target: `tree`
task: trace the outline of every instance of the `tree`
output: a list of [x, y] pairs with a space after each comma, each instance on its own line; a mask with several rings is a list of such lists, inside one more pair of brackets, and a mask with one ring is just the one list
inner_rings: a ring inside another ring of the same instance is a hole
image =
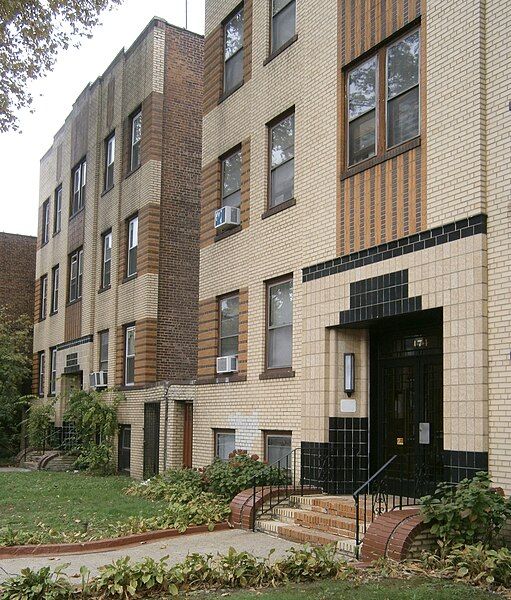
[[0, 455], [6, 456], [11, 455], [19, 449], [19, 439], [22, 411], [27, 402], [22, 398], [29, 390], [31, 375], [31, 356], [32, 326], [31, 319], [27, 316], [12, 318], [4, 307], [0, 307]]
[[0, 132], [19, 129], [16, 111], [31, 105], [32, 97], [28, 89], [29, 82], [38, 78], [53, 68], [59, 50], [68, 48], [72, 41], [77, 45], [80, 37], [91, 37], [90, 31], [99, 21], [99, 16], [102, 11], [122, 2], [122, 0], [0, 0]]

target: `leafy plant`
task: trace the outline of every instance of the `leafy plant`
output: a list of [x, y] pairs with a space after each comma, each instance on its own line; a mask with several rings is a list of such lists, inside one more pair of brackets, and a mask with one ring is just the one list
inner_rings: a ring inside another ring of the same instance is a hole
[[6, 581], [2, 585], [0, 593], [0, 600], [69, 600], [72, 596], [72, 587], [69, 581], [61, 572], [69, 565], [62, 565], [56, 569], [51, 571], [49, 567], [44, 567], [37, 571], [28, 568], [22, 569], [19, 575]]
[[138, 483], [133, 484], [125, 490], [125, 494], [141, 497], [152, 500], [166, 500], [170, 502], [188, 502], [204, 491], [204, 488], [201, 474], [197, 471], [192, 469], [171, 469], [148, 480]]
[[330, 545], [322, 547], [311, 547], [307, 545], [302, 548], [292, 548], [288, 551], [287, 556], [276, 563], [275, 567], [278, 571], [286, 580], [294, 582], [311, 581], [325, 577], [331, 577], [336, 576], [342, 567], [346, 566], [345, 561], [340, 561], [336, 553], [335, 545]]
[[115, 468], [112, 462], [112, 445], [108, 443], [89, 443], [91, 444], [78, 446], [77, 450], [79, 454], [74, 464], [75, 469], [84, 470], [90, 473], [104, 476], [114, 474]]
[[498, 493], [491, 489], [491, 481], [487, 473], [479, 471], [473, 479], [465, 479], [455, 486], [443, 483], [439, 485], [434, 495], [428, 496], [421, 499], [421, 513], [425, 523], [430, 524], [431, 533], [440, 540], [444, 549], [452, 544], [465, 544], [469, 545], [481, 542], [485, 546], [491, 545], [495, 538], [511, 515], [511, 501]]
[[36, 403], [35, 398], [31, 404], [29, 409], [28, 418], [27, 431], [30, 445], [38, 449], [42, 448], [44, 446], [49, 434], [50, 428], [55, 416], [54, 402]]

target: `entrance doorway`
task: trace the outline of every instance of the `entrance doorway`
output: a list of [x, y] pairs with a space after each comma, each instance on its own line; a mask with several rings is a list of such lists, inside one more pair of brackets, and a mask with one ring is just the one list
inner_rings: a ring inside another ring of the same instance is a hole
[[119, 473], [130, 476], [131, 448], [131, 425], [119, 425], [118, 452], [118, 469]]
[[184, 403], [184, 419], [183, 442], [183, 467], [188, 468], [192, 467], [193, 432], [193, 404], [189, 403]]
[[389, 468], [388, 477], [392, 492], [416, 498], [433, 491], [436, 484], [443, 479], [443, 391], [442, 328], [441, 324], [419, 318], [413, 323], [396, 320], [388, 327], [380, 327], [371, 333], [371, 473], [375, 472], [396, 454], [396, 459]]
[[144, 447], [143, 470], [143, 475], [145, 479], [150, 478], [159, 473], [159, 457], [160, 435], [160, 403], [146, 403], [144, 406]]

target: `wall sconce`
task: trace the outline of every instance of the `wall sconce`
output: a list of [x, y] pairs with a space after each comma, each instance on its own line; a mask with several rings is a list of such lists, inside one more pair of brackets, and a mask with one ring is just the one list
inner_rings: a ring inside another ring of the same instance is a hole
[[344, 353], [344, 390], [349, 398], [355, 390], [355, 357], [354, 353]]

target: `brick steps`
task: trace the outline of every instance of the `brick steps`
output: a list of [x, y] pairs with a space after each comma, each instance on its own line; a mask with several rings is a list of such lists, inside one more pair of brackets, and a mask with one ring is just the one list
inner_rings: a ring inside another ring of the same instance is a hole
[[295, 525], [299, 525], [303, 527], [320, 531], [327, 532], [337, 535], [349, 537], [354, 537], [356, 527], [356, 523], [354, 519], [340, 517], [329, 513], [317, 512], [310, 510], [304, 510], [288, 507], [276, 507], [273, 511], [274, 517], [284, 522]]

